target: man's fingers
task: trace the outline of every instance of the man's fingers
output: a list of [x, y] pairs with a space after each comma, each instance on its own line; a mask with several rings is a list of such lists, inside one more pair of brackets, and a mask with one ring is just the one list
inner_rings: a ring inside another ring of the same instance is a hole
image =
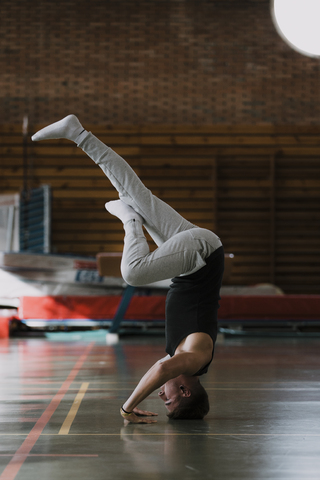
[[142, 411], [138, 413], [136, 413], [136, 415], [141, 414], [139, 415], [150, 416], [158, 416], [158, 414], [154, 412], [146, 411]]
[[157, 416], [158, 414], [153, 412], [142, 410], [137, 408], [136, 407], [133, 411], [135, 415], [140, 417], [143, 416]]

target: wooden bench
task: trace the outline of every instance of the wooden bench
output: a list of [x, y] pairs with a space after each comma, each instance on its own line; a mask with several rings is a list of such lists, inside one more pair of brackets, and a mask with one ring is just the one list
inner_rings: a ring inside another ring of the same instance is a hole
[[[107, 253], [98, 253], [96, 257], [97, 259], [98, 271], [101, 276], [108, 276], [122, 278], [121, 273], [120, 266], [122, 257], [122, 253], [112, 252]], [[136, 288], [127, 284], [123, 292], [122, 298], [117, 310], [110, 328], [109, 329], [109, 333], [117, 333], [132, 298], [135, 292]]]

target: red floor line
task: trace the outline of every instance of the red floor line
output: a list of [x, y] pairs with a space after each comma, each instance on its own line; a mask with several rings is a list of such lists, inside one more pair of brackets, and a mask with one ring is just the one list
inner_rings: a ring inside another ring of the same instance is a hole
[[[97, 457], [100, 455], [96, 454], [29, 454], [26, 456], [31, 457]], [[0, 454], [0, 457], [12, 457], [16, 454]]]
[[0, 476], [0, 480], [14, 480], [19, 471], [42, 432], [67, 392], [70, 386], [77, 375], [90, 352], [95, 342], [91, 342], [84, 351], [84, 352], [78, 360], [65, 381], [64, 382], [57, 393], [52, 400], [24, 441], [4, 470]]

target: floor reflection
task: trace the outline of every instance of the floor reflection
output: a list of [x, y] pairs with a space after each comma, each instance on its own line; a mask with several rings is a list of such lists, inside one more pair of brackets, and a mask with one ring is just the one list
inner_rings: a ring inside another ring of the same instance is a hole
[[[124, 453], [130, 457], [136, 472], [147, 473], [158, 474], [160, 479], [163, 474], [180, 473], [186, 469], [190, 471], [197, 472], [198, 474], [207, 472], [206, 457], [210, 457], [209, 444], [210, 441], [206, 435], [210, 429], [209, 424], [205, 421], [180, 421], [168, 420], [167, 424], [162, 425], [162, 433], [155, 434], [146, 430], [148, 426], [128, 424], [121, 429], [120, 434], [121, 439], [124, 443]], [[198, 459], [197, 463], [194, 459]]]

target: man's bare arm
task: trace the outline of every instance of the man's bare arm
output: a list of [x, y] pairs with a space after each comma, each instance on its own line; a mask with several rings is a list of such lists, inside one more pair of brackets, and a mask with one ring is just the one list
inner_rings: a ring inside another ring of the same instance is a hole
[[137, 386], [126, 402], [123, 405], [123, 409], [121, 413], [124, 418], [130, 422], [135, 423], [154, 423], [155, 420], [137, 417], [134, 412], [137, 406], [155, 390], [160, 387], [169, 380], [183, 374], [192, 375], [198, 371], [201, 367], [202, 360], [199, 359], [199, 356], [192, 353], [186, 352], [174, 356], [174, 357], [167, 359], [167, 357], [154, 364], [142, 378]]

